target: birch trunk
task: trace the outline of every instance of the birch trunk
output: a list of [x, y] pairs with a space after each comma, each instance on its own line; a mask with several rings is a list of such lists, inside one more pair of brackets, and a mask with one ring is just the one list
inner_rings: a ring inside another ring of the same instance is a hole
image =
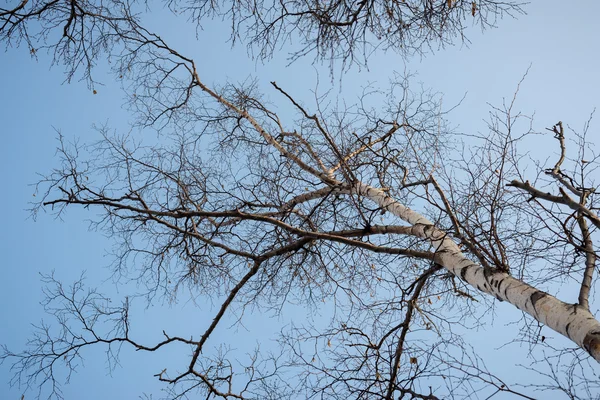
[[586, 351], [595, 359], [600, 362], [600, 322], [586, 309], [576, 304], [568, 304], [545, 292], [537, 289], [519, 280], [504, 272], [482, 266], [468, 259], [462, 252], [454, 241], [443, 231], [435, 227], [433, 223], [422, 215], [404, 206], [390, 197], [382, 190], [357, 182], [354, 187], [356, 193], [369, 199], [396, 216], [409, 223], [413, 229], [412, 233], [419, 237], [430, 241], [436, 249], [436, 262], [477, 290], [493, 296], [500, 300], [508, 302], [540, 322], [570, 339]]

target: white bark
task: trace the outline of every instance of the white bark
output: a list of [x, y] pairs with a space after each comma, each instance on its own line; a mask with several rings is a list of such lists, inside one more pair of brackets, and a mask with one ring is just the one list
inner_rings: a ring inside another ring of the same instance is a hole
[[[412, 225], [412, 234], [430, 241], [437, 250], [436, 262], [478, 290], [496, 297], [511, 304], [530, 315], [535, 319], [572, 340], [587, 351], [595, 359], [600, 362], [600, 323], [587, 309], [576, 304], [568, 304], [505, 273], [492, 268], [486, 268], [468, 259], [461, 251], [453, 240], [424, 216], [402, 205], [387, 195], [383, 190], [371, 187], [358, 181], [354, 186], [354, 191], [358, 194], [370, 199], [383, 208]], [[276, 140], [247, 112], [238, 108], [202, 83], [197, 74], [195, 66], [192, 61], [193, 76], [200, 88], [228, 108], [247, 120], [268, 143], [274, 146], [281, 154], [297, 164], [300, 168], [318, 178], [330, 187], [339, 187], [341, 182], [334, 178], [333, 171], [319, 171], [289, 152]], [[596, 225], [600, 227], [600, 219], [590, 211], [584, 208], [563, 193], [562, 203], [586, 213]], [[319, 160], [318, 164], [322, 167], [323, 163]], [[547, 194], [538, 194], [541, 198]], [[533, 190], [527, 185], [526, 190]]]
[[404, 206], [390, 197], [382, 190], [357, 182], [354, 188], [356, 193], [369, 199], [396, 216], [412, 225], [414, 234], [431, 242], [436, 249], [436, 261], [445, 268], [477, 290], [492, 295], [500, 300], [508, 302], [528, 314], [541, 323], [569, 338], [586, 351], [595, 359], [600, 362], [600, 323], [587, 309], [576, 304], [568, 304], [547, 293], [537, 289], [517, 279], [506, 273], [490, 268], [485, 268], [467, 258], [452, 239], [443, 231], [434, 226], [434, 224], [422, 215]]

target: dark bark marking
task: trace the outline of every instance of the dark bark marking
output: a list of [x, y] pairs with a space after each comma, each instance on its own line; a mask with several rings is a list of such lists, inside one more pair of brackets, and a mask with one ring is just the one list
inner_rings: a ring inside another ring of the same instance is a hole
[[590, 331], [584, 339], [583, 344], [584, 347], [593, 357], [600, 352], [600, 331]]
[[468, 266], [463, 268], [462, 268], [460, 272], [461, 279], [464, 281], [466, 281], [466, 274], [468, 268], [469, 268]]
[[[503, 283], [504, 279], [499, 279], [497, 282], [497, 289], [500, 293], [501, 284]], [[506, 296], [506, 293], [505, 294]]]
[[535, 310], [536, 303], [540, 300], [547, 296], [547, 293], [541, 291], [537, 291], [531, 295], [530, 298], [532, 304]]
[[[490, 287], [491, 287], [490, 278], [494, 276], [493, 275], [493, 272], [491, 271], [487, 268], [483, 268], [484, 280], [485, 278], [486, 284]], [[486, 286], [484, 283], [484, 287], [486, 287]], [[492, 278], [492, 280], [493, 282], [493, 278]]]
[[570, 335], [569, 331], [571, 323], [570, 322], [568, 323], [567, 324], [565, 328], [566, 328], [566, 333], [569, 338], [570, 336]]
[[502, 278], [496, 279], [495, 278], [496, 275], [500, 273], [500, 272], [491, 268], [483, 268], [483, 272], [486, 280], [491, 288], [497, 289], [498, 291], [502, 280]]

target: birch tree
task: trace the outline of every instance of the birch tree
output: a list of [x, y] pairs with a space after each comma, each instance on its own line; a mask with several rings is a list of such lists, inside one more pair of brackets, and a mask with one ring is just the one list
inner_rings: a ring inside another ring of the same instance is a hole
[[[189, 362], [176, 371], [157, 371], [156, 378], [165, 384], [170, 398], [380, 398], [475, 398], [481, 393], [504, 393], [532, 399], [493, 374], [452, 328], [475, 311], [504, 301], [524, 313], [525, 338], [535, 345], [546, 345], [535, 324], [550, 328], [573, 342], [570, 376], [580, 379], [575, 387], [556, 386], [576, 398], [595, 384], [591, 373], [600, 359], [600, 324], [589, 307], [596, 261], [595, 233], [599, 225], [593, 176], [598, 160], [587, 142], [588, 128], [577, 134], [558, 121], [542, 134], [518, 124], [525, 119], [510, 103], [492, 110], [488, 136], [473, 137], [469, 149], [449, 128], [436, 93], [412, 90], [408, 77], [395, 76], [384, 93], [369, 88], [354, 106], [316, 96], [313, 105], [303, 102], [282, 83], [271, 82], [268, 94], [261, 94], [256, 83], [213, 87], [199, 77], [196, 61], [145, 28], [125, 3], [25, 2], [2, 12], [4, 42], [24, 40], [36, 54], [27, 22], [41, 15], [43, 38], [59, 26], [63, 35], [49, 45], [57, 60], [66, 62], [69, 78], [82, 69], [91, 85], [94, 62], [104, 48], [119, 45], [114, 73], [131, 83], [127, 90], [140, 125], [157, 127], [166, 136], [160, 144], [149, 147], [100, 127], [101, 141], [82, 148], [60, 139], [60, 166], [39, 181], [40, 202], [33, 209], [61, 213], [78, 206], [94, 210], [100, 215], [94, 226], [109, 233], [120, 245], [114, 273], [134, 277], [146, 289], [135, 296], [176, 298], [186, 292], [221, 301], [206, 330], [178, 336], [165, 327], [160, 343], [143, 343], [130, 333], [129, 297], [118, 307], [97, 291], [86, 289], [82, 280], [68, 287], [49, 275], [46, 307], [58, 318], [59, 334], [44, 326], [23, 352], [3, 351], [1, 359], [12, 361], [16, 381], [49, 386], [52, 396], [62, 396], [55, 377], [57, 367], [71, 369], [89, 346], [107, 346], [110, 363], [117, 360], [120, 345], [149, 353], [180, 344], [189, 345]], [[325, 327], [297, 322], [281, 333], [281, 354], [254, 353], [245, 365], [234, 355], [214, 351], [217, 333], [232, 310], [281, 309], [294, 302], [314, 307], [323, 302], [336, 304], [335, 318]], [[297, 22], [301, 32], [340, 26], [367, 23], [362, 12], [379, 3], [359, 3], [337, 19], [306, 10], [318, 27]], [[531, 168], [520, 152], [521, 144], [536, 135], [556, 142], [557, 155]], [[563, 298], [538, 288], [568, 278], [580, 283], [578, 298]], [[190, 4], [194, 17], [213, 13], [239, 18], [232, 10], [221, 14], [218, 6]], [[439, 2], [438, 6], [463, 17], [470, 2]], [[303, 19], [285, 7], [285, 15], [269, 26], [296, 27], [285, 18]], [[341, 44], [339, 37], [323, 48], [313, 44], [319, 56]], [[435, 35], [407, 39], [416, 50]], [[479, 2], [470, 12], [473, 16], [487, 5], [499, 3]], [[358, 39], [353, 39], [342, 57], [350, 57]], [[427, 2], [417, 2], [428, 19]]]

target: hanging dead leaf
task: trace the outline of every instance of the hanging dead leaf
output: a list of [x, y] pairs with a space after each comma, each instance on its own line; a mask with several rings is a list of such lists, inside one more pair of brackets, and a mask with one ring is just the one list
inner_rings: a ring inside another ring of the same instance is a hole
[[327, 345], [329, 347], [331, 347], [331, 342], [332, 341], [328, 340]]
[[452, 0], [447, 0], [447, 4], [448, 8], [451, 8], [452, 6]]
[[430, 298], [428, 298], [428, 303], [431, 304], [432, 304], [432, 302]]
[[410, 364], [417, 364], [417, 358], [415, 357], [410, 357]]
[[473, 17], [475, 16], [477, 9], [477, 5], [475, 1], [472, 2], [471, 12]]
[[97, 93], [97, 92], [94, 88], [93, 93], [95, 96]]

